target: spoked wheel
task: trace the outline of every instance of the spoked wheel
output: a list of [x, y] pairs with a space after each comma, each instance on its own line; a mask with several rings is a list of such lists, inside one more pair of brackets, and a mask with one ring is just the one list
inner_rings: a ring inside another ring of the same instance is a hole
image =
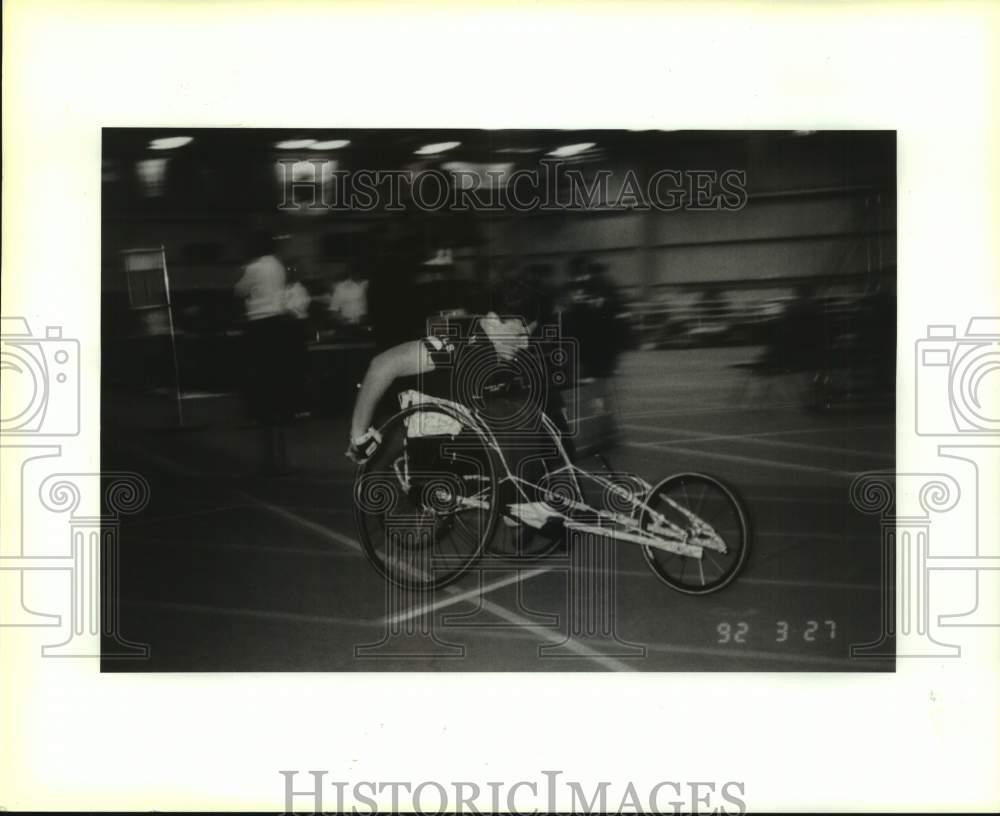
[[643, 529], [648, 531], [652, 528], [674, 525], [686, 536], [686, 544], [702, 544], [702, 558], [686, 556], [649, 546], [642, 546], [643, 554], [654, 573], [671, 588], [686, 594], [700, 595], [718, 591], [733, 581], [746, 563], [749, 552], [749, 529], [746, 514], [739, 500], [725, 485], [713, 478], [699, 474], [680, 474], [666, 479], [652, 489], [641, 516]]
[[445, 409], [415, 406], [398, 413], [379, 429], [383, 440], [372, 459], [359, 467], [355, 481], [355, 517], [365, 554], [380, 573], [395, 584], [409, 589], [435, 589], [455, 581], [480, 557], [496, 526], [500, 506], [495, 500], [497, 485], [493, 456], [480, 435], [461, 425], [459, 418]]

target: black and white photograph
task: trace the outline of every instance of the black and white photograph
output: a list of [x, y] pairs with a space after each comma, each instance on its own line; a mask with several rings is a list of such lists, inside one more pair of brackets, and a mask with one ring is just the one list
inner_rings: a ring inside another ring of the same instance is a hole
[[3, 185], [0, 373], [0, 812], [505, 813], [998, 812], [1000, 755], [1000, 442], [1000, 119], [997, 115], [1000, 4], [817, 0], [531, 0], [272, 0], [165, 3], [154, 0], [8, 0], [2, 4]]
[[188, 129], [106, 128], [102, 135], [102, 470], [141, 474], [149, 503], [121, 519], [115, 581], [105, 581], [105, 608], [118, 608], [104, 641], [103, 671], [893, 671], [892, 551], [870, 494], [893, 473], [895, 449], [896, 133], [889, 131], [775, 131]]

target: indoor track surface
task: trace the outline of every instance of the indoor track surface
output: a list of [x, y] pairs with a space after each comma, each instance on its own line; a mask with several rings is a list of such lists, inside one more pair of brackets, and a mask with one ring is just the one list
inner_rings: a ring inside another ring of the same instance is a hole
[[493, 556], [444, 590], [422, 595], [391, 590], [362, 554], [352, 513], [352, 466], [343, 456], [347, 427], [342, 420], [315, 417], [298, 422], [288, 430], [295, 472], [275, 479], [258, 475], [253, 428], [216, 427], [166, 432], [124, 427], [115, 417], [114, 396], [106, 397], [102, 469], [139, 472], [151, 483], [150, 504], [139, 514], [121, 519], [119, 634], [151, 648], [148, 660], [104, 660], [104, 671], [580, 671], [584, 670], [705, 671], [892, 671], [892, 658], [851, 657], [851, 647], [881, 640], [882, 552], [880, 519], [851, 507], [850, 486], [857, 474], [894, 468], [894, 417], [883, 405], [815, 413], [802, 410], [795, 378], [761, 380], [736, 365], [754, 358], [757, 348], [633, 351], [623, 359], [615, 384], [622, 441], [607, 455], [616, 470], [635, 472], [651, 482], [676, 472], [699, 471], [718, 477], [740, 494], [749, 512], [753, 543], [747, 567], [735, 583], [713, 595], [686, 597], [656, 579], [634, 545], [620, 544], [593, 557], [614, 559], [614, 569], [588, 582], [565, 552], [527, 563]]

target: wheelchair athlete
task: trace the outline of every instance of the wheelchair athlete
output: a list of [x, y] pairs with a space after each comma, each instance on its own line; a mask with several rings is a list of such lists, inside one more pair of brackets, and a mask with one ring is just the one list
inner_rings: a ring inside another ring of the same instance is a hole
[[[539, 414], [544, 412], [561, 432], [563, 445], [572, 457], [567, 423], [559, 389], [554, 385], [543, 343], [533, 342], [544, 315], [544, 301], [533, 288], [514, 282], [492, 290], [483, 314], [450, 318], [447, 326], [420, 340], [406, 342], [382, 352], [372, 360], [360, 388], [353, 411], [347, 456], [360, 464], [375, 455], [382, 441], [372, 422], [377, 405], [392, 386], [416, 377], [416, 388], [400, 389], [409, 401], [424, 395], [449, 400], [473, 409], [493, 431], [512, 471], [530, 484], [544, 477], [546, 458], [555, 462], [552, 440], [539, 430]], [[502, 489], [501, 502], [520, 520], [541, 528], [554, 512], [523, 486], [519, 493], [509, 482]], [[440, 440], [431, 438], [410, 440], [412, 452], [419, 457], [419, 468], [429, 473], [445, 466], [435, 452], [440, 450]]]

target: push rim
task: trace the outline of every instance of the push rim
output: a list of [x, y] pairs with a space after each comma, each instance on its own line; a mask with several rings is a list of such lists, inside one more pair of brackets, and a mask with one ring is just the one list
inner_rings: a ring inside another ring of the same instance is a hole
[[[461, 434], [413, 438], [408, 430], [408, 420], [430, 409], [413, 405], [393, 416], [379, 430], [383, 441], [373, 457], [358, 468], [355, 480], [355, 519], [365, 554], [381, 575], [398, 586], [413, 589], [437, 589], [455, 581], [477, 561], [494, 532], [498, 516], [496, 467], [494, 457], [484, 439], [463, 422]], [[444, 406], [434, 406], [433, 412], [462, 422], [461, 416]]]

